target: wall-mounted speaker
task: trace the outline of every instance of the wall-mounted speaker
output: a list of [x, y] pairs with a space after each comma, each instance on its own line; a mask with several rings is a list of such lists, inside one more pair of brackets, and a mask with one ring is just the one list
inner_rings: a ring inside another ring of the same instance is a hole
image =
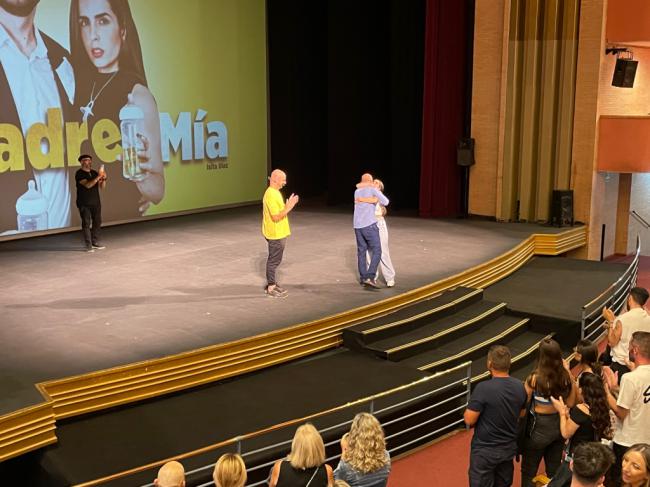
[[475, 162], [474, 155], [475, 139], [467, 137], [462, 137], [459, 141], [457, 145], [457, 164], [460, 166], [472, 166]]
[[638, 64], [638, 61], [629, 59], [617, 58], [612, 81], [612, 86], [627, 88], [632, 88], [634, 83], [635, 76]]

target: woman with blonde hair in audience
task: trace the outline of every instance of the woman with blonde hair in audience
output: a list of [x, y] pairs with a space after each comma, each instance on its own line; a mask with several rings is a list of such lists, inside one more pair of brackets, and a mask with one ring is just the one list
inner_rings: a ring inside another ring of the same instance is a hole
[[622, 487], [650, 487], [650, 445], [646, 444], [637, 444], [630, 447], [623, 456], [622, 469]]
[[350, 487], [350, 485], [346, 482], [342, 480], [335, 480], [334, 485], [334, 487]]
[[554, 339], [546, 338], [540, 342], [537, 366], [524, 383], [530, 403], [530, 409], [534, 410], [534, 419], [528, 422], [533, 426], [527, 431], [523, 447], [521, 467], [522, 481], [521, 486], [529, 487], [533, 484], [532, 480], [535, 476], [542, 458], [545, 462], [547, 476], [552, 477], [561, 464], [564, 441], [560, 428], [560, 416], [551, 401], [551, 397], [562, 398], [567, 407], [572, 408], [576, 403], [577, 388], [575, 382], [563, 363], [562, 351], [559, 344]]
[[340, 462], [334, 472], [335, 479], [345, 481], [352, 487], [385, 487], [390, 472], [391, 464], [390, 456], [386, 448], [386, 444], [383, 430], [379, 422], [371, 413], [358, 413], [352, 423], [350, 431], [342, 438], [341, 443], [342, 454]]
[[216, 487], [244, 487], [247, 480], [247, 474], [245, 464], [241, 456], [237, 454], [227, 453], [220, 457], [216, 463], [213, 473], [213, 479]]
[[325, 463], [325, 447], [321, 436], [312, 424], [308, 423], [299, 427], [296, 431], [292, 442], [291, 451], [285, 460], [277, 461], [271, 471], [269, 487], [324, 487], [333, 485], [333, 475], [331, 467]]

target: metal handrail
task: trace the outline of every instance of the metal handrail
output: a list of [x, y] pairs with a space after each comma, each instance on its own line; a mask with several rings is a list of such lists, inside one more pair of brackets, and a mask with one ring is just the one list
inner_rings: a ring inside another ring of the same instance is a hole
[[620, 277], [604, 291], [596, 297], [586, 304], [582, 306], [583, 311], [595, 303], [603, 297], [610, 291], [615, 288], [631, 269], [635, 268], [639, 258], [640, 252], [640, 238], [641, 237], [637, 236], [637, 243], [635, 252], [635, 256], [632, 262], [628, 267], [622, 276]]
[[[638, 272], [638, 267], [641, 248], [641, 243], [640, 238], [637, 234], [635, 255], [632, 261], [621, 276], [603, 292], [582, 307], [581, 326], [581, 339], [591, 339], [600, 329], [604, 320], [599, 314], [601, 306], [610, 301], [612, 310], [617, 314], [623, 307], [626, 296], [630, 289], [636, 284]], [[586, 324], [595, 315], [597, 315], [590, 324]], [[587, 334], [587, 329], [593, 327], [595, 328]]]
[[649, 223], [640, 215], [634, 210], [630, 210], [630, 215], [632, 216], [647, 229], [650, 229], [650, 223]]
[[[461, 364], [425, 377], [404, 385], [389, 389], [385, 391], [337, 406], [330, 409], [294, 419], [252, 432], [222, 441], [185, 453], [153, 462], [76, 485], [76, 487], [89, 487], [99, 485], [157, 468], [170, 461], [175, 461], [183, 460], [203, 454], [229, 446], [236, 445], [238, 454], [242, 452], [241, 447], [243, 441], [253, 439], [288, 427], [297, 425], [368, 403], [370, 408], [370, 412], [374, 412], [374, 403], [379, 399], [422, 385], [459, 370], [466, 369], [468, 373], [461, 379], [452, 384], [463, 384], [467, 387], [463, 394], [468, 400], [471, 387], [471, 361], [467, 361]], [[431, 394], [450, 388], [449, 384], [435, 389]], [[199, 472], [207, 468], [203, 466], [186, 473]], [[289, 442], [284, 441], [270, 447], [277, 447]], [[151, 483], [142, 487], [150, 487], [155, 484]]]

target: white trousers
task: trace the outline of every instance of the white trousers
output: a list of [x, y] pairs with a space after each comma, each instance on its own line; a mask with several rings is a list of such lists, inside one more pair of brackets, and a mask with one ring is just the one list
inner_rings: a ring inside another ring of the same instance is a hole
[[[377, 217], [377, 224], [379, 231], [381, 246], [381, 259], [379, 269], [384, 279], [387, 283], [395, 280], [395, 276], [396, 274], [390, 256], [388, 244], [388, 230], [384, 217]], [[370, 256], [368, 253], [367, 258], [368, 262], [370, 262]]]

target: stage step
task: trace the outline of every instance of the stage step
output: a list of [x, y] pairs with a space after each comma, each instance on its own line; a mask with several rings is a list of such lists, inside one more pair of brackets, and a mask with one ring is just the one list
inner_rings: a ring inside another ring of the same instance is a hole
[[459, 336], [455, 339], [438, 347], [413, 356], [400, 362], [423, 371], [435, 372], [448, 369], [468, 360], [480, 359], [484, 361], [488, 348], [495, 344], [503, 344], [525, 333], [528, 329], [529, 319], [518, 317], [502, 315], [495, 320], [484, 324], [479, 328], [474, 330], [468, 335]]
[[358, 350], [363, 349], [369, 343], [392, 337], [458, 312], [461, 308], [480, 301], [483, 295], [483, 290], [460, 286], [429, 299], [408, 306], [386, 315], [353, 326], [343, 330], [343, 342], [346, 347]]
[[[511, 355], [511, 362], [510, 375], [523, 380], [528, 376], [535, 366], [535, 361], [537, 357], [537, 351], [541, 340], [547, 337], [551, 338], [553, 334], [549, 335], [535, 332], [529, 330], [525, 333], [519, 335], [506, 341], [502, 341], [498, 343], [506, 346], [510, 349]], [[487, 369], [487, 348], [484, 355], [473, 360], [472, 365], [472, 381], [475, 383], [480, 381], [489, 377]]]
[[486, 301], [479, 301], [463, 308], [449, 316], [424, 322], [420, 326], [398, 335], [371, 342], [364, 348], [379, 357], [394, 361], [400, 361], [424, 351], [439, 347], [481, 328], [484, 324], [495, 320], [506, 312], [506, 304]]

